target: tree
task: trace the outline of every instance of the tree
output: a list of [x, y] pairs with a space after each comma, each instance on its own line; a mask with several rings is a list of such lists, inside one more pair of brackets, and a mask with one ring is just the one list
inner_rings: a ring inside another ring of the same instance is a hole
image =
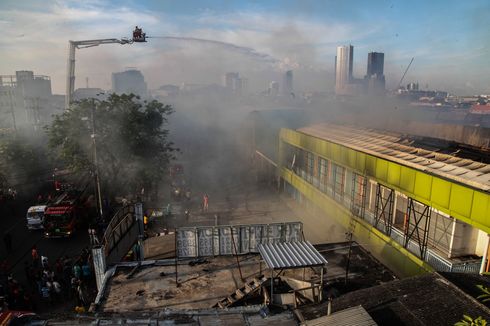
[[172, 107], [156, 101], [142, 101], [134, 95], [119, 95], [113, 94], [106, 100], [101, 101], [91, 99], [83, 100], [72, 105], [63, 113], [55, 117], [51, 125], [47, 127], [49, 147], [60, 160], [75, 172], [94, 171], [92, 130], [95, 129], [96, 149], [99, 174], [104, 189], [110, 196], [133, 193], [144, 187], [146, 191], [155, 188], [166, 173], [169, 161], [175, 158], [174, 153], [179, 150], [168, 139], [168, 130], [164, 128], [168, 121], [168, 117], [173, 111]]
[[465, 315], [463, 315], [463, 319], [459, 321], [454, 324], [456, 326], [485, 326], [487, 325], [487, 321], [481, 316], [476, 317], [478, 318], [473, 319], [472, 317]]
[[475, 286], [483, 293], [477, 297], [477, 299], [482, 301], [482, 303], [490, 302], [490, 288], [480, 284]]

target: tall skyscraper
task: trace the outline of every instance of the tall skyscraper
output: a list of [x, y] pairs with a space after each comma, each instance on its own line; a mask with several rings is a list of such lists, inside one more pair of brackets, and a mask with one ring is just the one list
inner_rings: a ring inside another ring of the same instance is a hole
[[223, 76], [223, 86], [231, 92], [238, 94], [242, 94], [242, 89], [246, 87], [247, 81], [247, 80], [243, 78], [241, 78], [238, 72], [229, 72], [224, 75]]
[[273, 96], [277, 96], [279, 91], [279, 83], [276, 81], [271, 81], [269, 85], [269, 87], [268, 91], [269, 95]]
[[126, 93], [131, 93], [142, 96], [147, 96], [147, 85], [142, 74], [139, 70], [133, 69], [125, 71], [112, 74], [112, 89], [115, 93], [119, 94]]
[[365, 81], [368, 94], [373, 95], [380, 95], [384, 93], [385, 89], [385, 78], [383, 74], [384, 66], [384, 53], [374, 52], [369, 52], [368, 55], [367, 69], [367, 73], [365, 77]]
[[287, 70], [289, 71], [286, 71], [283, 77], [282, 91], [283, 95], [288, 95], [286, 96], [294, 95], [293, 82], [293, 74], [292, 70]]
[[374, 52], [369, 52], [368, 55], [367, 72], [367, 76], [370, 77], [375, 74], [379, 76], [383, 75], [384, 65], [384, 53]]
[[335, 90], [336, 94], [345, 94], [349, 92], [349, 85], [352, 82], [353, 78], [352, 74], [353, 70], [353, 45], [347, 46], [341, 46], [337, 47], [337, 51], [335, 71]]
[[239, 78], [239, 73], [235, 72], [229, 72], [223, 75], [223, 86], [228, 89], [233, 90], [235, 86], [237, 78], [238, 80]]
[[[34, 75], [33, 71], [26, 71], [16, 71], [15, 75], [6, 75], [0, 76], [0, 112], [3, 120], [0, 123], [0, 128], [11, 128], [16, 129], [18, 125], [27, 125], [35, 129], [39, 128], [48, 121], [53, 113], [51, 102], [52, 94], [50, 77], [41, 75]], [[11, 116], [11, 121], [7, 118]]]

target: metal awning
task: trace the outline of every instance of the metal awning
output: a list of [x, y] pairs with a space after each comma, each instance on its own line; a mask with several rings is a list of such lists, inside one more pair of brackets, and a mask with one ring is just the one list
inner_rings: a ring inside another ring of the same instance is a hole
[[269, 268], [274, 269], [301, 268], [301, 267], [320, 266], [328, 263], [324, 257], [316, 250], [310, 242], [296, 241], [294, 242], [284, 242], [261, 244], [258, 245], [259, 252]]

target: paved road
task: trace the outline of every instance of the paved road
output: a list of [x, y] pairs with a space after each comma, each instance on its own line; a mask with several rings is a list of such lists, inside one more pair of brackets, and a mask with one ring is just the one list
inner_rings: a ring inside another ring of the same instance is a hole
[[[35, 244], [38, 249], [38, 253], [48, 257], [50, 263], [54, 263], [56, 259], [64, 255], [72, 257], [78, 256], [84, 247], [89, 246], [89, 241], [87, 233], [81, 230], [74, 234], [73, 238], [63, 239], [47, 239], [43, 238], [41, 230], [29, 231], [26, 226], [26, 221], [25, 214], [28, 207], [34, 204], [34, 202], [24, 201], [22, 202], [18, 200], [14, 203], [0, 206], [0, 227], [2, 240], [0, 246], [0, 257], [2, 262], [5, 258], [11, 267], [11, 271], [19, 282], [25, 283], [24, 265], [24, 261], [31, 262], [31, 249]], [[12, 245], [13, 249], [11, 253], [7, 252], [3, 239], [6, 231], [12, 235]]]

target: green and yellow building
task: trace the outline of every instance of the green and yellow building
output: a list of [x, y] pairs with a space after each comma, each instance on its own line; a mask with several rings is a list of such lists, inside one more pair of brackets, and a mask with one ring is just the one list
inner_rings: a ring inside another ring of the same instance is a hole
[[[436, 271], [477, 273], [487, 268], [485, 259], [488, 255], [490, 224], [490, 167], [473, 152], [469, 153], [452, 146], [442, 146], [435, 140], [427, 142], [416, 137], [328, 123], [321, 123], [295, 129], [280, 128], [277, 156], [265, 153], [257, 146], [255, 153], [260, 166], [267, 171], [274, 171], [280, 188], [303, 206], [321, 212], [323, 218], [336, 223], [378, 259], [402, 277]], [[329, 242], [329, 232], [326, 228], [321, 242]], [[315, 228], [322, 228], [322, 224], [315, 220]]]

